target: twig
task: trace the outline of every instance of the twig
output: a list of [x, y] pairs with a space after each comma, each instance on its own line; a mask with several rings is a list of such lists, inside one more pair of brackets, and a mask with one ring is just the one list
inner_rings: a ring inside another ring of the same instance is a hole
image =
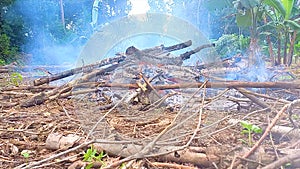
[[120, 104], [124, 101], [128, 94], [127, 92], [122, 99], [116, 104], [108, 111], [102, 116], [92, 128], [89, 132], [86, 137], [86, 140], [88, 140], [88, 139], [93, 132], [102, 120], [110, 113]]
[[[265, 130], [265, 131], [261, 137], [255, 144], [247, 153], [242, 156], [242, 158], [246, 158], [252, 154], [259, 146], [267, 136], [271, 130], [280, 118], [285, 111], [288, 110], [286, 111], [291, 111], [291, 107], [295, 106], [296, 105], [300, 104], [300, 98], [299, 100], [295, 100], [289, 104], [287, 104], [279, 111], [271, 122]], [[237, 166], [240, 162], [239, 160], [234, 166]]]
[[167, 163], [155, 162], [151, 162], [151, 166], [152, 165], [156, 167], [165, 168], [182, 169], [196, 169], [198, 168], [187, 166], [176, 164]]
[[[33, 162], [24, 167], [20, 167], [20, 166], [15, 167], [15, 169], [20, 169], [18, 168], [25, 169], [30, 169], [34, 167], [44, 163], [51, 160], [58, 158], [64, 155], [79, 149], [87, 146], [95, 142], [94, 140], [86, 142], [85, 142], [77, 146], [62, 152], [57, 154], [44, 159], [36, 162]], [[24, 164], [20, 165], [23, 166], [23, 165]]]
[[277, 160], [272, 163], [269, 164], [262, 168], [260, 169], [271, 169], [278, 168], [283, 165], [287, 163], [294, 162], [292, 161], [296, 160], [300, 158], [300, 153], [293, 153], [288, 155], [287, 155], [284, 157]]
[[[133, 155], [127, 157], [112, 164], [105, 167], [105, 169], [112, 168], [118, 166], [123, 163], [134, 159], [148, 157], [153, 155], [147, 155], [153, 148], [159, 139], [168, 132], [169, 132], [169, 130], [173, 128], [178, 117], [180, 115], [187, 104], [185, 104], [177, 114], [173, 120], [172, 121], [170, 125], [169, 125], [161, 132], [149, 143], [145, 146], [144, 147], [141, 151]], [[189, 102], [194, 96], [198, 91], [194, 93], [187, 102]], [[204, 87], [206, 83], [203, 83], [199, 90]], [[185, 147], [181, 147], [174, 151], [177, 151], [182, 149]], [[171, 152], [164, 152], [166, 153], [160, 153], [159, 155], [163, 154], [167, 154]], [[157, 155], [157, 154], [155, 155], [156, 157]]]
[[249, 94], [250, 92], [245, 89], [241, 88], [234, 88], [246, 97], [248, 98], [255, 103], [263, 108], [270, 108], [270, 106], [256, 98], [255, 96]]
[[41, 168], [55, 164], [64, 162], [65, 161], [69, 160], [75, 157], [82, 155], [83, 154], [76, 154], [72, 156], [69, 156], [65, 158], [52, 162], [36, 166], [32, 167], [32, 169], [39, 168]]

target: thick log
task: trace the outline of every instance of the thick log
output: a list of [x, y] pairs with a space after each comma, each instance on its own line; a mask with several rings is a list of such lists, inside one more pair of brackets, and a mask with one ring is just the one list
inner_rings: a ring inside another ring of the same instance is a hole
[[90, 71], [96, 68], [97, 68], [116, 62], [120, 62], [124, 60], [125, 58], [125, 56], [121, 56], [113, 58], [108, 58], [97, 63], [84, 66], [61, 72], [61, 73], [54, 74], [49, 76], [39, 78], [35, 80], [34, 81], [34, 85], [36, 86], [51, 82], [57, 80], [74, 75], [80, 73]]
[[[207, 82], [206, 84], [206, 88], [271, 88], [290, 89], [300, 89], [300, 82], [256, 82], [236, 81], [231, 81], [227, 82]], [[195, 82], [193, 83], [179, 83], [175, 84], [159, 85], [153, 85], [153, 87], [157, 90], [177, 89], [182, 88], [198, 88], [204, 84], [201, 82]], [[109, 87], [124, 88], [135, 89], [140, 87], [136, 84], [132, 84], [112, 83], [103, 83], [98, 85], [98, 87]]]

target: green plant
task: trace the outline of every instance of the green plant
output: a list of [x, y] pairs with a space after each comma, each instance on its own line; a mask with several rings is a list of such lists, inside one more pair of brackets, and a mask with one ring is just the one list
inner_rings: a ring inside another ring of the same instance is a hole
[[[252, 135], [253, 133], [260, 134], [262, 133], [262, 129], [259, 127], [246, 121], [241, 121], [240, 123], [243, 128], [242, 132], [240, 133], [245, 134], [249, 135], [248, 136], [248, 145], [251, 146], [252, 144]], [[244, 140], [241, 141], [245, 142]]]
[[5, 65], [5, 61], [2, 59], [0, 59], [0, 66], [1, 66]]
[[23, 81], [23, 77], [20, 73], [16, 72], [12, 72], [14, 73], [11, 73], [10, 78], [10, 84], [17, 86], [19, 86], [19, 84]]
[[224, 34], [215, 42], [216, 46], [216, 50], [221, 57], [222, 59], [223, 57], [225, 58], [229, 56], [235, 55], [237, 53], [242, 53], [246, 51], [248, 47], [250, 42], [250, 38], [246, 37], [245, 37], [242, 35], [239, 36], [235, 34]]
[[21, 152], [21, 154], [24, 158], [28, 159], [30, 156], [31, 155], [27, 152]]
[[97, 161], [102, 163], [103, 167], [105, 164], [102, 160], [106, 155], [102, 150], [98, 155], [96, 148], [95, 150], [92, 145], [89, 149], [88, 148], [86, 152], [85, 152], [83, 161], [89, 162], [89, 163], [85, 168], [85, 169], [89, 169], [93, 167], [93, 162]]
[[120, 166], [120, 169], [125, 169], [126, 168], [126, 164], [124, 163], [123, 162]]
[[28, 163], [28, 160], [30, 156], [30, 151], [26, 150], [23, 150], [21, 153], [21, 155], [25, 158], [27, 163]]

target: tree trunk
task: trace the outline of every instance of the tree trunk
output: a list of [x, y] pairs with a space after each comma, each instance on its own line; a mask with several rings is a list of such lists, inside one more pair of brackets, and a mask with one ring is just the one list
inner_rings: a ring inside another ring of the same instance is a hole
[[[272, 66], [276, 64], [275, 61], [276, 63], [273, 51], [273, 48], [271, 40], [270, 35], [267, 35], [266, 38], [268, 44], [269, 50], [269, 54], [271, 61]], [[267, 24], [267, 19], [268, 18], [264, 17], [264, 23]]]
[[294, 31], [293, 34], [290, 44], [290, 47], [288, 55], [288, 66], [290, 66], [292, 62], [294, 50], [295, 41], [297, 36], [297, 31]]
[[281, 40], [280, 36], [281, 38], [281, 33], [279, 33], [278, 36], [279, 37], [278, 40], [278, 45], [277, 49], [278, 47], [277, 52], [277, 64], [275, 65], [280, 65], [281, 63]]
[[252, 37], [250, 42], [249, 55], [249, 62], [248, 66], [250, 66], [258, 64], [260, 58], [259, 57], [259, 51], [260, 49], [258, 45], [258, 41], [257, 38], [253, 37]]
[[286, 29], [285, 36], [284, 51], [284, 61], [283, 62], [285, 66], [287, 63], [287, 50], [288, 46], [287, 45], [289, 41], [289, 33], [287, 31]]

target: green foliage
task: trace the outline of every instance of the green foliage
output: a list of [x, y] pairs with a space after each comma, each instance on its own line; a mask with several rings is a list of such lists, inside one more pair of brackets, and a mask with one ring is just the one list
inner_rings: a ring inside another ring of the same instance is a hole
[[21, 152], [21, 154], [24, 158], [28, 159], [30, 156], [31, 155], [27, 152]]
[[260, 4], [260, 0], [235, 0], [233, 3], [235, 8], [241, 10], [246, 10], [256, 7]]
[[252, 135], [253, 133], [260, 134], [262, 133], [262, 129], [259, 127], [246, 121], [241, 121], [240, 123], [243, 128], [244, 128], [241, 133], [243, 134], [247, 134], [248, 136], [248, 145], [251, 146], [252, 144]]
[[270, 6], [274, 8], [283, 16], [287, 15], [286, 14], [286, 10], [284, 8], [283, 3], [282, 5], [281, 0], [264, 0], [263, 3]]
[[92, 146], [88, 149], [87, 150], [85, 154], [84, 153], [84, 157], [83, 161], [90, 162], [90, 163], [84, 168], [89, 169], [93, 167], [93, 163], [94, 161], [98, 161], [102, 163], [102, 165], [106, 165], [105, 164], [102, 160], [106, 155], [102, 150], [98, 155], [96, 148], [95, 150]]
[[290, 16], [293, 8], [294, 2], [294, 0], [281, 0], [282, 3], [284, 7], [286, 12], [285, 16], [285, 20], [291, 19], [290, 18]]
[[5, 65], [5, 61], [2, 59], [0, 59], [0, 66], [1, 66]]
[[250, 43], [250, 39], [247, 37], [245, 37], [242, 35], [239, 36], [235, 34], [226, 34], [221, 37], [215, 42], [216, 46], [216, 49], [218, 53], [222, 58], [225, 57], [239, 53], [243, 52], [248, 48]]
[[11, 46], [10, 39], [6, 34], [1, 34], [0, 37], [0, 60], [6, 64], [11, 62], [15, 60], [15, 58], [17, 58], [18, 54], [17, 56], [17, 51], [16, 47]]
[[253, 24], [252, 15], [251, 17], [251, 12], [252, 11], [248, 10], [243, 13], [237, 13], [236, 18], [237, 25], [240, 27], [248, 27], [252, 25]]
[[14, 72], [10, 74], [10, 84], [14, 85], [15, 86], [19, 86], [20, 84], [23, 80], [23, 78], [21, 74], [17, 72]]

